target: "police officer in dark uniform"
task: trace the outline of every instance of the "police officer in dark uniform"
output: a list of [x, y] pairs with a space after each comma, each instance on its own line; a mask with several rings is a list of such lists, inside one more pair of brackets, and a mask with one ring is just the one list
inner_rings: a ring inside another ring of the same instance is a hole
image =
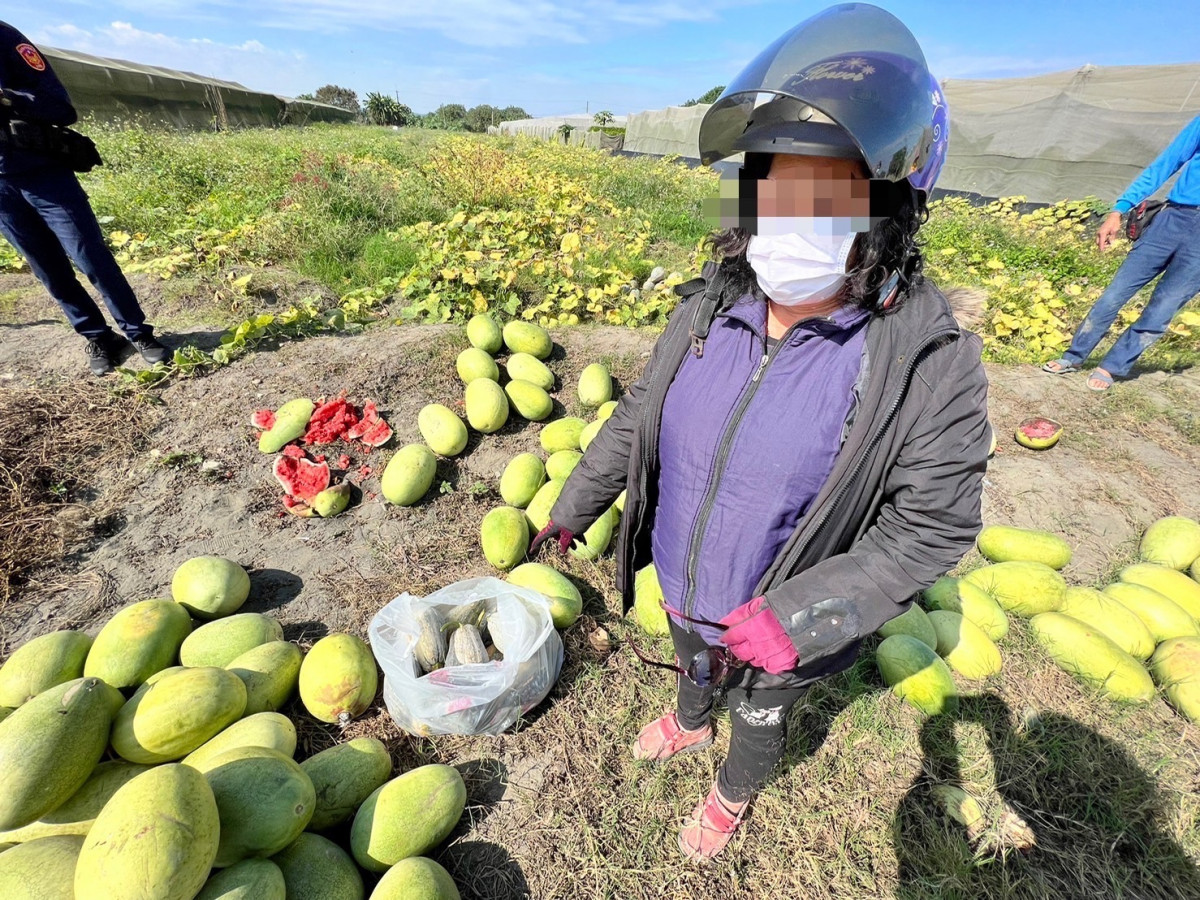
[[87, 140], [63, 130], [78, 119], [66, 90], [42, 54], [16, 29], [0, 20], [0, 233], [25, 257], [37, 277], [61, 307], [74, 330], [87, 340], [87, 355], [91, 371], [98, 376], [109, 373], [128, 347], [110, 328], [98, 306], [77, 279], [71, 264], [77, 265], [103, 297], [116, 324], [148, 363], [162, 362], [170, 358], [170, 350], [155, 338], [137, 299], [106, 243], [87, 197], [73, 172], [67, 139]]

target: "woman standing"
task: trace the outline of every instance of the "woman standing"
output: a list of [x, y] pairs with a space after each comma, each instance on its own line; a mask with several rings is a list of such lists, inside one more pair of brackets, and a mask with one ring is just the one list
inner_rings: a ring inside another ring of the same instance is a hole
[[946, 110], [916, 40], [895, 17], [867, 4], [841, 4], [783, 34], [739, 75], [707, 113], [700, 129], [700, 154], [706, 165], [742, 152], [736, 220], [713, 240], [720, 264], [707, 264], [704, 277], [681, 287], [682, 300], [646, 366], [568, 480], [534, 549], [553, 537], [563, 549], [628, 489], [617, 547], [617, 580], [628, 610], [635, 572], [653, 560], [662, 585], [681, 674], [675, 709], [644, 727], [632, 748], [636, 758], [659, 761], [711, 744], [713, 692], [724, 686], [731, 713], [730, 751], [712, 788], [680, 830], [679, 847], [691, 859], [711, 859], [725, 847], [784, 750], [787, 714], [810, 685], [853, 664], [863, 638], [906, 610], [913, 596], [958, 562], [980, 527], [980, 492], [990, 437], [980, 340], [961, 330], [945, 297], [922, 276], [922, 254], [914, 239], [946, 147]]

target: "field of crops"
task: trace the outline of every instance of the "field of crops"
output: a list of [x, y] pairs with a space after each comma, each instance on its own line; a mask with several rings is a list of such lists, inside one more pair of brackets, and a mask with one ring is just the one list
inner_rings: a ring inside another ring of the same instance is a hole
[[[670, 287], [694, 274], [707, 254], [700, 202], [714, 190], [714, 175], [666, 161], [620, 159], [554, 144], [359, 127], [196, 135], [94, 129], [107, 163], [84, 180], [109, 240], [176, 358], [159, 369], [132, 362], [116, 379], [85, 381], [80, 347], [11, 249], [0, 250], [0, 661], [35, 637], [61, 628], [95, 633], [126, 605], [172, 594], [172, 576], [185, 560], [208, 554], [234, 559], [250, 573], [245, 611], [278, 620], [284, 641], [306, 654], [331, 634], [366, 636], [373, 615], [401, 592], [424, 596], [457, 579], [501, 574], [480, 548], [484, 517], [505, 503], [500, 476], [518, 454], [548, 455], [541, 423], [512, 411], [499, 427], [471, 420], [458, 356], [470, 345], [464, 323], [480, 311], [548, 328], [551, 420], [598, 415], [577, 390], [585, 366], [603, 364], [618, 396], [638, 375], [675, 299]], [[634, 762], [628, 748], [641, 726], [673, 701], [671, 676], [644, 668], [624, 642], [633, 635], [662, 660], [671, 649], [621, 613], [612, 560], [541, 553], [580, 590], [583, 614], [561, 633], [566, 661], [549, 697], [500, 737], [417, 737], [403, 733], [384, 709], [382, 692], [351, 722], [319, 718], [303, 686], [278, 709], [294, 724], [297, 763], [354, 739], [375, 738], [388, 751], [394, 777], [430, 764], [457, 770], [467, 796], [447, 840], [427, 852], [450, 872], [463, 898], [1039, 898], [1179, 898], [1200, 895], [1200, 733], [1162, 693], [1132, 704], [1066, 674], [1020, 612], [994, 640], [1003, 668], [976, 679], [957, 671], [958, 712], [930, 717], [888, 691], [876, 664], [874, 638], [854, 668], [811, 689], [791, 718], [786, 757], [728, 852], [706, 870], [683, 862], [674, 843], [679, 822], [709, 786], [729, 740], [729, 712], [718, 711], [716, 748], [658, 767]], [[1138, 558], [1144, 529], [1162, 516], [1200, 517], [1199, 311], [1189, 306], [1130, 381], [1101, 396], [1033, 365], [1056, 355], [1124, 255], [1094, 250], [1090, 201], [1022, 214], [1016, 199], [978, 208], [949, 199], [935, 204], [925, 230], [926, 271], [939, 285], [982, 288], [990, 418], [1000, 440], [984, 488], [984, 522], [1048, 530], [1072, 550], [1061, 576], [1074, 587], [1105, 587]], [[378, 448], [346, 442], [327, 461], [354, 481], [349, 509], [330, 519], [289, 516], [251, 414], [296, 398], [338, 398], [375, 402], [395, 436]], [[438, 403], [469, 421], [465, 446], [438, 458], [426, 490], [411, 506], [385, 502], [380, 475], [399, 447], [430, 441], [420, 413]], [[1065, 426], [1059, 445], [1039, 453], [1012, 441], [1018, 422], [1040, 413]], [[322, 834], [351, 852], [351, 826], [345, 821]], [[955, 574], [981, 571], [987, 560], [973, 550]], [[356, 854], [369, 892], [378, 877]]]

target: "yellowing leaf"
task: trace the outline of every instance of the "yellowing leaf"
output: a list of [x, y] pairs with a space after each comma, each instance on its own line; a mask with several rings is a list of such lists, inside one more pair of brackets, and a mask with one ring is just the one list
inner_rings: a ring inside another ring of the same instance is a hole
[[1178, 315], [1178, 322], [1185, 326], [1200, 326], [1200, 311], [1185, 310]]

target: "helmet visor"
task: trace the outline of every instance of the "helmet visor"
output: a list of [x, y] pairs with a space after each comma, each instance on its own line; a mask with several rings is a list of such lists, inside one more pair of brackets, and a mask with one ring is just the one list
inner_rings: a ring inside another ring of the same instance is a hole
[[[728, 86], [701, 123], [699, 143], [702, 160], [706, 165], [740, 152], [785, 152], [815, 154], [821, 143], [810, 119], [833, 121], [857, 146], [873, 177], [899, 181], [922, 165], [931, 139], [930, 77], [921, 48], [906, 27], [890, 13], [866, 4], [842, 4], [826, 10], [791, 29], [756, 57]], [[794, 134], [794, 149], [780, 139], [781, 125]], [[839, 155], [834, 141], [829, 155]]]

